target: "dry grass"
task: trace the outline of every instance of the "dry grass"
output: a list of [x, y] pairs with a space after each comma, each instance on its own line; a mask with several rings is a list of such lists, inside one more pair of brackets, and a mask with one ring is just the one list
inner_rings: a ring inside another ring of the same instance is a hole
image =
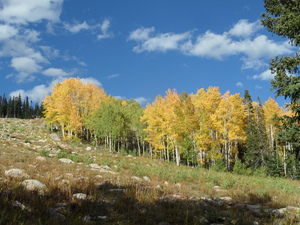
[[[87, 224], [157, 224], [165, 221], [171, 224], [206, 224], [202, 218], [206, 218], [211, 223], [220, 223], [220, 218], [230, 218], [221, 222], [225, 224], [253, 224], [254, 220], [262, 224], [273, 224], [276, 219], [265, 214], [258, 215], [248, 210], [240, 210], [234, 206], [214, 205], [206, 204], [201, 198], [208, 197], [213, 199], [226, 196], [232, 197], [237, 202], [262, 205], [264, 209], [273, 208], [280, 208], [288, 206], [299, 206], [300, 198], [300, 182], [283, 179], [252, 177], [209, 171], [199, 168], [188, 168], [184, 166], [177, 167], [174, 165], [151, 159], [138, 157], [128, 157], [97, 150], [86, 151], [88, 145], [54, 141], [49, 138], [49, 134], [42, 120], [0, 119], [0, 224], [86, 224], [83, 218], [89, 214], [91, 221]], [[18, 184], [24, 178], [10, 178], [4, 175], [5, 171], [12, 168], [24, 169], [31, 179], [39, 180], [46, 185], [47, 189], [43, 195], [36, 192], [29, 192]], [[111, 173], [91, 168], [88, 164], [92, 162], [111, 167]], [[59, 162], [56, 155], [60, 155], [77, 160], [77, 163], [67, 164]], [[74, 193], [82, 193], [87, 194], [87, 198], [81, 201], [73, 197]], [[61, 220], [52, 214], [53, 210], [65, 216], [66, 220]], [[294, 218], [280, 219], [285, 224], [294, 224]], [[28, 208], [23, 209], [13, 204], [18, 201]], [[45, 156], [46, 160], [41, 162], [36, 156]], [[218, 191], [213, 187], [217, 185], [225, 191]], [[148, 177], [151, 181], [143, 180], [144, 176]], [[140, 180], [133, 179], [132, 176], [138, 176]], [[48, 156], [55, 153], [52, 157]]]

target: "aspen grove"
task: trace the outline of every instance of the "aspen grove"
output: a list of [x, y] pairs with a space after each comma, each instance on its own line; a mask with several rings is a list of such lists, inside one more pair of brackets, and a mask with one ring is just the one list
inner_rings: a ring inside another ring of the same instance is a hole
[[201, 88], [195, 94], [179, 93], [175, 90], [167, 90], [165, 96], [157, 96], [154, 102], [143, 108], [133, 99], [128, 100], [118, 99], [107, 95], [103, 89], [91, 84], [83, 84], [79, 78], [69, 78], [61, 83], [57, 83], [50, 94], [43, 100], [44, 116], [49, 125], [49, 129], [59, 131], [65, 140], [75, 140], [91, 142], [96, 146], [112, 152], [116, 151], [125, 154], [132, 154], [140, 156], [147, 156], [167, 161], [190, 166], [199, 166], [211, 169], [241, 172], [241, 169], [237, 170], [237, 165], [242, 166], [244, 173], [252, 174], [256, 173], [273, 176], [287, 176], [292, 174], [297, 177], [300, 169], [297, 162], [297, 153], [292, 151], [293, 143], [281, 141], [278, 134], [283, 131], [280, 117], [291, 114], [288, 109], [279, 107], [276, 101], [270, 98], [264, 103], [252, 101], [251, 97], [246, 89], [244, 98], [238, 93], [233, 95], [228, 91], [222, 95], [217, 87], [210, 87], [206, 90]]

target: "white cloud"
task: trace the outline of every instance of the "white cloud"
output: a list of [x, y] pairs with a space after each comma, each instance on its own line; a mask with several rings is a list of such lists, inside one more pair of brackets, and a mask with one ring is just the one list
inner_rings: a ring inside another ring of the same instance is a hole
[[252, 22], [254, 23], [249, 23], [248, 20], [241, 19], [243, 20], [237, 21], [239, 22], [235, 24], [233, 28], [229, 30], [229, 34], [233, 36], [246, 38], [251, 36], [252, 35], [260, 29], [263, 27], [260, 25], [260, 21]]
[[0, 50], [0, 57], [26, 57], [34, 59], [37, 63], [49, 63], [48, 60], [43, 57], [41, 53], [28, 45], [29, 44], [25, 42], [27, 41], [21, 40], [12, 39], [5, 42]]
[[80, 79], [83, 84], [87, 84], [88, 83], [93, 84], [99, 87], [103, 87], [102, 86], [101, 82], [100, 82], [96, 79], [92, 77], [87, 77], [89, 78], [80, 78]]
[[11, 60], [11, 66], [16, 70], [20, 72], [24, 72], [30, 74], [39, 72], [42, 67], [38, 65], [34, 59], [26, 57], [16, 57]]
[[13, 37], [17, 35], [19, 30], [14, 27], [10, 25], [4, 24], [0, 24], [0, 41], [3, 41]]
[[67, 78], [59, 77], [55, 79], [51, 81], [51, 82], [48, 86], [44, 84], [38, 85], [29, 90], [25, 90], [21, 89], [14, 91], [10, 93], [10, 96], [18, 96], [20, 93], [22, 97], [23, 98], [27, 97], [34, 102], [40, 102], [44, 99], [46, 95], [50, 93], [52, 89], [57, 82], [62, 82]]
[[98, 40], [105, 39], [105, 38], [109, 38], [113, 35], [109, 33], [108, 30], [110, 26], [110, 22], [107, 18], [100, 26], [100, 28], [101, 32], [103, 33], [97, 36]]
[[237, 81], [236, 86], [242, 88], [243, 87], [243, 83], [239, 82], [238, 83]]
[[149, 99], [147, 99], [143, 97], [140, 97], [133, 99], [141, 105], [144, 105], [149, 102]]
[[235, 55], [239, 53], [239, 50], [236, 42], [233, 41], [228, 35], [224, 34], [221, 35], [210, 32], [212, 31], [208, 31], [203, 35], [199, 36], [194, 44], [190, 41], [183, 45], [181, 50], [186, 54], [189, 55], [203, 57], [210, 57], [221, 60], [224, 56], [226, 56]]
[[[99, 40], [111, 37], [113, 35], [109, 33], [108, 30], [110, 26], [110, 20], [107, 19], [102, 22], [104, 23], [94, 25], [90, 25], [85, 21], [81, 23], [77, 22], [76, 22], [73, 24], [67, 23], [63, 23], [65, 29], [74, 34], [75, 34], [83, 30], [90, 30], [95, 32], [99, 27], [102, 34], [97, 35], [97, 39]], [[53, 32], [52, 28], [51, 27], [51, 32]]]
[[133, 40], [139, 43], [138, 44], [138, 45], [133, 48], [134, 51], [139, 53], [145, 51], [154, 51], [165, 52], [169, 50], [178, 50], [180, 46], [182, 43], [190, 38], [190, 32], [181, 33], [181, 34], [168, 33], [153, 35], [153, 32], [156, 30], [152, 27], [153, 28], [140, 28], [130, 33], [128, 40]]
[[143, 41], [147, 41], [150, 37], [150, 33], [154, 32], [155, 30], [155, 28], [153, 27], [149, 28], [145, 28], [141, 27], [143, 28], [139, 28], [136, 30], [131, 32], [128, 38], [128, 40]]
[[108, 76], [107, 79], [111, 79], [119, 77], [119, 74], [115, 74]]
[[7, 23], [16, 24], [26, 24], [32, 22], [39, 22], [42, 20], [48, 20], [54, 22], [58, 22], [61, 11], [63, 0], [0, 0], [0, 20]]
[[42, 73], [43, 75], [53, 77], [62, 77], [69, 76], [70, 74], [61, 69], [55, 68], [49, 68], [45, 70]]
[[87, 24], [85, 20], [84, 22], [80, 24], [78, 23], [72, 25], [67, 23], [64, 23], [65, 28], [72, 33], [77, 33], [81, 31], [82, 30], [87, 30], [91, 29], [90, 25]]
[[243, 53], [248, 57], [252, 59], [256, 59], [264, 57], [269, 58], [273, 57], [275, 55], [289, 54], [293, 52], [292, 51], [290, 45], [286, 42], [281, 43], [277, 43], [272, 40], [268, 39], [268, 37], [264, 35], [259, 35], [252, 40], [248, 39], [243, 40], [238, 43], [237, 44], [239, 51], [239, 52]]
[[54, 47], [48, 46], [40, 46], [40, 47], [47, 58], [52, 59], [56, 58], [60, 56], [60, 51], [57, 49], [52, 48]]
[[44, 85], [37, 85], [39, 86], [35, 86], [33, 89], [26, 91], [22, 89], [18, 90], [15, 91], [10, 93], [10, 96], [19, 96], [17, 95], [21, 94], [22, 98], [26, 98], [27, 97], [34, 102], [41, 102], [42, 99], [44, 99], [47, 93], [50, 92], [51, 88]]
[[244, 64], [242, 66], [243, 71], [245, 69], [252, 69], [257, 70], [261, 68], [268, 67], [269, 65], [265, 62], [263, 60], [257, 59], [242, 58], [242, 59], [244, 62]]
[[[165, 52], [171, 50], [177, 50], [186, 55], [201, 57], [213, 58], [219, 60], [221, 60], [227, 57], [240, 54], [244, 61], [253, 62], [258, 59], [265, 58], [269, 58], [275, 55], [290, 54], [292, 47], [286, 42], [275, 42], [269, 39], [264, 35], [253, 35], [261, 28], [257, 21], [251, 24], [246, 20], [241, 20], [228, 31], [221, 34], [217, 34], [211, 31], [207, 31], [203, 34], [197, 36], [194, 41], [192, 35], [192, 31], [181, 33], [155, 33], [155, 27], [145, 28], [139, 28], [129, 34], [128, 40], [136, 41], [136, 45], [132, 50], [139, 53], [146, 51], [150, 52], [154, 51], [161, 52]], [[245, 68], [249, 68], [255, 64], [248, 63], [243, 66]], [[236, 39], [237, 36], [241, 39]]]
[[264, 80], [270, 80], [274, 78], [274, 74], [272, 74], [270, 70], [267, 70], [258, 75], [255, 75], [251, 78], [255, 79]]

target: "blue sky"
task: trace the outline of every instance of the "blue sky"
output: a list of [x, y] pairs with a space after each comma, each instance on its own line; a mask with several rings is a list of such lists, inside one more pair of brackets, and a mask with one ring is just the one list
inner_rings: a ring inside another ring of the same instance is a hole
[[[239, 93], [243, 96], [244, 90], [248, 89], [254, 101], [259, 95], [262, 101], [266, 101], [269, 97], [275, 98], [274, 92], [270, 90], [270, 81], [273, 76], [268, 69], [268, 63], [273, 56], [291, 54], [296, 51], [286, 40], [273, 35], [260, 25], [260, 14], [264, 12], [263, 1], [229, 0], [214, 0], [208, 1], [184, 0], [100, 0], [0, 0], [0, 94], [15, 95], [19, 93], [23, 96], [28, 96], [34, 101], [40, 101], [50, 91], [54, 84], [70, 77], [80, 77], [85, 82], [92, 82], [103, 88], [108, 94], [118, 98], [133, 98], [143, 105], [152, 102], [157, 95], [165, 95], [166, 89], [176, 89], [180, 92], [195, 93], [199, 89], [217, 85], [223, 95], [228, 90], [232, 93]], [[276, 100], [282, 105], [283, 99]]]

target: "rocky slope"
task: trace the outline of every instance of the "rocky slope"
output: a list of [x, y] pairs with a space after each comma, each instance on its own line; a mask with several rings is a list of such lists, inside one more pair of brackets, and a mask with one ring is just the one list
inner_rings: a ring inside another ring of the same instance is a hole
[[234, 190], [229, 190], [216, 186], [205, 186], [205, 181], [172, 182], [163, 176], [146, 176], [146, 170], [163, 169], [165, 163], [155, 160], [109, 153], [86, 144], [61, 141], [59, 135], [49, 133], [42, 119], [27, 120], [11, 119], [0, 119], [0, 224], [158, 224], [162, 225], [175, 224], [296, 224], [300, 222], [299, 207], [269, 204], [270, 199], [254, 196], [256, 201], [242, 201], [233, 197]]

